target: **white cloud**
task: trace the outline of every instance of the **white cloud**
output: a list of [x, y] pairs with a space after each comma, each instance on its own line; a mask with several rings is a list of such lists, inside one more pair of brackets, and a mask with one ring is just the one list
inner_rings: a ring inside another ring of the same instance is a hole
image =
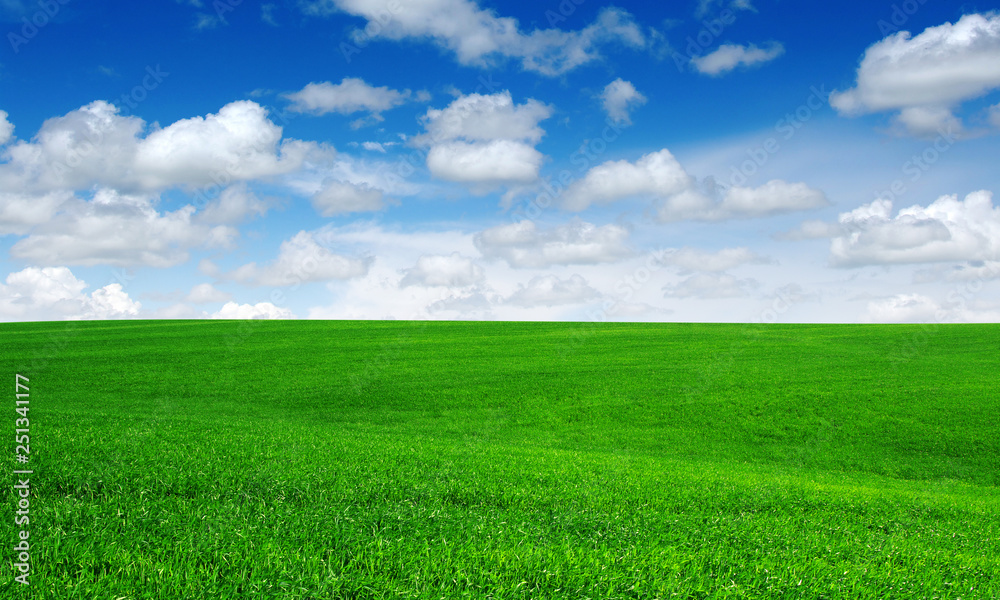
[[415, 143], [431, 143], [462, 139], [470, 141], [491, 141], [499, 139], [520, 140], [533, 143], [539, 142], [545, 132], [538, 124], [552, 115], [552, 107], [531, 98], [519, 105], [514, 104], [509, 91], [505, 90], [489, 95], [475, 93], [460, 96], [443, 109], [429, 109], [421, 119], [427, 132], [415, 139]]
[[757, 254], [744, 247], [725, 248], [715, 252], [708, 252], [691, 248], [668, 249], [660, 253], [659, 259], [662, 264], [678, 267], [686, 271], [696, 271], [719, 272], [747, 264], [767, 264], [770, 260]]
[[[369, 20], [364, 32], [358, 31], [355, 37], [368, 40], [370, 35], [376, 38], [399, 40], [411, 38], [428, 40], [453, 52], [463, 65], [489, 66], [493, 59], [502, 57], [520, 59], [524, 69], [551, 76], [558, 75], [599, 58], [601, 45], [618, 44], [639, 48], [646, 46], [646, 39], [641, 29], [627, 12], [611, 7], [603, 8], [594, 23], [579, 31], [567, 31], [552, 29], [521, 32], [517, 21], [509, 17], [500, 17], [493, 10], [480, 8], [473, 0], [428, 0], [417, 3], [408, 3], [393, 12], [383, 0], [314, 0], [301, 3], [307, 14], [328, 15], [339, 10]], [[350, 48], [342, 47], [341, 52], [350, 52]]]
[[227, 188], [220, 193], [218, 198], [213, 200], [206, 205], [203, 210], [197, 213], [196, 220], [206, 224], [237, 224], [254, 215], [263, 216], [269, 208], [268, 204], [259, 198], [243, 184], [238, 184]]
[[963, 201], [956, 195], [941, 196], [926, 208], [916, 205], [900, 210], [894, 218], [891, 213], [893, 204], [887, 200], [878, 200], [839, 216], [835, 237], [831, 240], [831, 261], [835, 266], [848, 267], [879, 264], [920, 263], [948, 261], [1000, 260], [1000, 207], [993, 207], [991, 192], [984, 190], [968, 194]]
[[666, 148], [643, 156], [634, 163], [623, 160], [606, 162], [591, 168], [583, 178], [572, 183], [561, 195], [563, 209], [581, 211], [594, 204], [606, 204], [630, 197], [668, 197], [679, 193], [692, 187], [695, 182]]
[[539, 142], [544, 134], [539, 122], [550, 117], [552, 108], [531, 98], [521, 105], [515, 105], [508, 90], [491, 95], [471, 94], [458, 97], [444, 109], [429, 109], [422, 119], [426, 132], [413, 140], [414, 144], [430, 146], [426, 164], [433, 175], [446, 180], [474, 184], [497, 185], [507, 183], [524, 183], [536, 180], [544, 157], [533, 146]]
[[221, 309], [210, 316], [214, 319], [295, 319], [296, 317], [289, 309], [278, 307], [269, 302], [263, 302], [252, 305], [250, 304], [240, 304], [230, 301], [223, 305]]
[[818, 208], [829, 205], [828, 201], [823, 193], [808, 187], [805, 183], [789, 183], [782, 180], [772, 180], [755, 188], [735, 186], [727, 190], [718, 211], [725, 217], [733, 216], [742, 217], [757, 217], [773, 214]]
[[183, 183], [208, 185], [216, 182], [223, 174], [234, 180], [256, 179], [288, 172], [300, 167], [311, 145], [289, 140], [279, 146], [283, 129], [269, 120], [263, 107], [251, 101], [239, 101], [225, 105], [218, 113], [178, 121], [163, 129], [153, 131], [138, 146], [134, 164], [138, 180], [147, 188], [166, 187]]
[[266, 3], [261, 5], [261, 21], [275, 27], [280, 26], [274, 15], [277, 5], [273, 3]]
[[232, 299], [232, 295], [217, 289], [211, 284], [205, 283], [195, 285], [187, 295], [185, 301], [197, 304], [224, 302]]
[[95, 290], [89, 295], [83, 292], [87, 285], [84, 281], [77, 279], [67, 267], [49, 267], [45, 268], [29, 267], [7, 276], [5, 285], [0, 285], [0, 316], [10, 319], [23, 320], [81, 319], [108, 319], [133, 317], [139, 314], [141, 304], [130, 299], [120, 284], [114, 283]]
[[119, 283], [112, 283], [92, 292], [87, 310], [81, 318], [107, 319], [138, 315], [141, 306], [140, 302], [132, 301]]
[[599, 292], [591, 287], [583, 277], [575, 273], [567, 279], [561, 279], [555, 275], [535, 276], [525, 285], [519, 285], [517, 290], [505, 300], [506, 303], [524, 307], [551, 306], [583, 303], [599, 297]]
[[12, 139], [14, 127], [8, 120], [8, 113], [0, 109], [0, 146], [7, 144]]
[[944, 323], [1000, 323], [1000, 308], [997, 304], [956, 289], [948, 293], [943, 302], [919, 293], [906, 293], [875, 299], [867, 303], [866, 310], [861, 316], [860, 321], [874, 323], [925, 323], [933, 325]]
[[988, 118], [991, 124], [1000, 129], [1000, 102], [990, 107], [988, 111]]
[[385, 86], [375, 88], [359, 78], [345, 77], [338, 85], [330, 82], [310, 83], [300, 91], [283, 95], [293, 103], [289, 107], [291, 111], [320, 115], [333, 112], [346, 115], [362, 111], [377, 114], [403, 104], [412, 96], [410, 90], [398, 91]]
[[742, 65], [749, 67], [762, 64], [775, 59], [782, 55], [785, 51], [781, 43], [771, 42], [762, 48], [752, 44], [747, 46], [732, 44], [722, 44], [714, 51], [704, 56], [693, 58], [691, 62], [700, 73], [712, 76], [722, 75]]
[[477, 184], [528, 183], [536, 180], [544, 157], [541, 153], [525, 143], [509, 140], [497, 140], [490, 142], [471, 142], [454, 141], [433, 146], [428, 153], [426, 161], [430, 172], [441, 179], [458, 182]]
[[366, 212], [382, 210], [386, 204], [383, 192], [366, 184], [354, 184], [349, 182], [333, 180], [327, 180], [319, 191], [311, 197], [311, 202], [316, 211], [325, 217], [354, 212]]
[[961, 102], [981, 96], [1000, 86], [1000, 13], [966, 14], [954, 24], [948, 23], [928, 28], [913, 38], [907, 30], [895, 33], [872, 45], [866, 51], [857, 72], [856, 86], [843, 92], [834, 92], [830, 98], [831, 105], [841, 113], [847, 115], [893, 110], [901, 111], [897, 120], [915, 135], [927, 135], [929, 131], [956, 121], [951, 111]]
[[744, 297], [749, 295], [749, 290], [757, 286], [757, 282], [751, 279], [740, 280], [733, 276], [725, 273], [699, 273], [690, 276], [675, 285], [668, 285], [663, 288], [666, 297], [708, 299], [718, 299]]
[[11, 256], [28, 260], [38, 265], [91, 265], [106, 264], [120, 266], [143, 265], [168, 268], [188, 259], [187, 249], [194, 247], [223, 247], [231, 244], [239, 234], [230, 226], [204, 224], [193, 218], [196, 210], [191, 206], [185, 206], [174, 211], [161, 213], [153, 207], [153, 198], [145, 195], [126, 195], [107, 189], [99, 189], [90, 202], [75, 200], [64, 205], [63, 210], [48, 222], [35, 227], [30, 234], [13, 245], [10, 251]]
[[219, 25], [225, 24], [225, 20], [219, 16], [206, 14], [207, 13], [197, 13], [194, 29], [198, 31], [217, 28]]
[[623, 160], [606, 162], [591, 168], [582, 178], [572, 183], [560, 196], [562, 207], [568, 210], [581, 211], [595, 204], [607, 204], [628, 198], [650, 199], [657, 202], [657, 220], [668, 222], [688, 219], [713, 221], [734, 218], [751, 218], [826, 206], [828, 202], [824, 194], [801, 183], [789, 183], [782, 180], [772, 180], [756, 188], [736, 186], [727, 189], [719, 200], [700, 189], [695, 179], [686, 172], [669, 150], [664, 149], [643, 156], [634, 163]]
[[618, 78], [606, 86], [600, 96], [605, 111], [613, 122], [625, 124], [631, 124], [630, 114], [631, 110], [646, 103], [647, 99], [643, 94], [639, 93], [631, 82]]
[[73, 194], [69, 192], [57, 191], [40, 194], [34, 194], [11, 192], [0, 192], [0, 235], [13, 233], [18, 234], [25, 234], [34, 226], [46, 223], [52, 219], [62, 205], [74, 199]]
[[665, 199], [658, 207], [657, 218], [662, 222], [671, 222], [687, 219], [713, 221], [733, 219], [758, 218], [783, 213], [820, 208], [829, 204], [824, 194], [807, 186], [803, 183], [789, 183], [782, 180], [772, 180], [755, 188], [736, 186], [727, 189], [718, 201], [695, 189], [690, 189]]
[[283, 242], [280, 247], [278, 256], [275, 261], [267, 265], [259, 266], [254, 262], [246, 264], [223, 276], [248, 285], [261, 286], [291, 286], [303, 283], [360, 277], [366, 274], [372, 262], [370, 258], [351, 258], [336, 254], [318, 244], [312, 233], [301, 231], [290, 239]]
[[435, 301], [427, 306], [427, 311], [432, 314], [449, 313], [459, 318], [464, 319], [489, 320], [493, 318], [492, 303], [484, 293], [478, 291], [474, 291], [469, 293], [452, 295]]
[[920, 322], [932, 322], [939, 308], [936, 302], [929, 297], [918, 294], [900, 294], [887, 298], [883, 298], [869, 302], [863, 320], [868, 322], [887, 323]]
[[[395, 197], [415, 195], [422, 190], [422, 185], [414, 183], [405, 177], [409, 173], [403, 168], [412, 168], [409, 164], [400, 160], [394, 161], [355, 157], [347, 154], [338, 154], [334, 157], [327, 155], [320, 161], [312, 162], [303, 169], [293, 175], [283, 178], [282, 183], [302, 196], [311, 197], [321, 191], [325, 185], [332, 181], [352, 184], [362, 190], [379, 190], [382, 194]], [[391, 203], [386, 198], [385, 203]]]
[[386, 149], [381, 143], [369, 141], [362, 142], [362, 147], [367, 150], [372, 151], [378, 152], [384, 154], [386, 153]]
[[962, 121], [948, 108], [940, 106], [912, 106], [901, 109], [894, 120], [912, 135], [920, 137], [932, 137], [945, 132], [950, 136], [961, 133], [963, 129]]
[[178, 121], [164, 128], [151, 130], [144, 138], [145, 122], [137, 117], [118, 115], [119, 109], [105, 101], [96, 101], [62, 116], [46, 120], [32, 141], [18, 141], [3, 148], [4, 163], [0, 163], [0, 188], [39, 193], [55, 190], [81, 190], [97, 186], [110, 187], [125, 191], [157, 191], [176, 186], [204, 186], [263, 178], [287, 173], [300, 168], [310, 153], [318, 150], [317, 144], [281, 138], [282, 129], [268, 119], [264, 108], [254, 102], [242, 101], [227, 104], [218, 113]]
[[513, 224], [497, 226], [481, 232], [474, 237], [474, 244], [486, 258], [504, 260], [513, 268], [542, 268], [554, 265], [593, 264], [616, 262], [633, 254], [625, 244], [629, 234], [625, 228], [615, 225], [596, 226], [582, 221], [576, 221], [548, 230], [539, 230], [533, 221], [523, 221]]
[[949, 281], [985, 281], [1000, 278], [1000, 261], [992, 260], [983, 261], [976, 260], [969, 261], [964, 264], [956, 265], [949, 269], [945, 274], [945, 279]]
[[464, 287], [481, 282], [484, 276], [483, 269], [473, 259], [460, 255], [457, 251], [449, 255], [424, 255], [419, 257], [415, 266], [407, 271], [400, 283], [400, 288], [414, 285], [427, 286]]

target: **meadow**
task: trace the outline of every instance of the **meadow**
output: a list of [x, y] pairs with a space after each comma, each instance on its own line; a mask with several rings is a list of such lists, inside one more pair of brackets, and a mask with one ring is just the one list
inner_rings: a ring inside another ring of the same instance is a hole
[[1000, 325], [790, 325], [337, 321], [98, 321], [0, 324], [0, 360], [9, 386], [5, 470], [26, 468], [14, 460], [15, 372], [30, 378], [31, 584], [14, 584], [17, 495], [5, 493], [0, 537], [5, 572], [0, 589], [3, 598], [104, 599], [179, 598], [1000, 598]]

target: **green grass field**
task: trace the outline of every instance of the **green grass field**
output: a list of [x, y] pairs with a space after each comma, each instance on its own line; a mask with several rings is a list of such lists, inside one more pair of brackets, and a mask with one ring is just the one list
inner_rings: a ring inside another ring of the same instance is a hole
[[[6, 571], [0, 597], [66, 599], [241, 598], [1000, 598], [1000, 325], [913, 326], [367, 322], [117, 321], [0, 324], [3, 377], [8, 380], [6, 473], [30, 466], [31, 585], [14, 584], [17, 498], [8, 485], [0, 531]], [[30, 464], [14, 461], [15, 377], [18, 372], [30, 378]]]

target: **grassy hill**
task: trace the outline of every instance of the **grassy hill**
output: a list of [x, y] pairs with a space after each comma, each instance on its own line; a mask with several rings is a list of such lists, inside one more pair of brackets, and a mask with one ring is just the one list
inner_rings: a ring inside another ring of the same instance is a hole
[[[0, 354], [10, 385], [9, 431], [14, 431], [14, 373], [30, 378], [32, 584], [5, 588], [17, 598], [739, 598], [991, 598], [1000, 596], [1000, 325], [908, 326], [415, 322], [117, 321], [0, 324]], [[4, 516], [0, 539], [11, 548], [19, 530]], [[4, 509], [13, 516], [17, 498], [9, 493]], [[10, 457], [7, 473], [22, 467]]]

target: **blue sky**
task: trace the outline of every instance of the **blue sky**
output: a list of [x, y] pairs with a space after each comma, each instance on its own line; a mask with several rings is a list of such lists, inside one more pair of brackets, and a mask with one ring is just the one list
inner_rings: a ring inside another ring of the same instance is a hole
[[147, 3], [0, 0], [0, 318], [7, 321], [94, 318], [342, 318], [797, 322], [991, 322], [1000, 318], [1000, 210], [992, 197], [1000, 187], [1000, 17], [997, 3], [885, 2], [811, 3], [768, 0], [697, 0], [669, 3], [568, 0], [536, 3], [439, 0], [160, 1]]

